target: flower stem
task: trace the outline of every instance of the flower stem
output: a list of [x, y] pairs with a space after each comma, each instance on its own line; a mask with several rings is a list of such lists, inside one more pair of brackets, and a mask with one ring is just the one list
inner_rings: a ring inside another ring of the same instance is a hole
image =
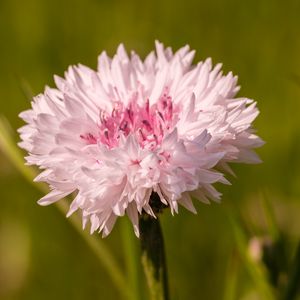
[[168, 284], [166, 262], [164, 250], [164, 246], [163, 237], [160, 225], [159, 219], [143, 214], [140, 219], [139, 224], [140, 231], [141, 249], [141, 255], [142, 263], [147, 281], [150, 293], [150, 300], [169, 300]]

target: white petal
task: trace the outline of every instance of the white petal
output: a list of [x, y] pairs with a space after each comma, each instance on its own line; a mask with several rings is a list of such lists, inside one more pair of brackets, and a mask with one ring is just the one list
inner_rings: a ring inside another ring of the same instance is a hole
[[39, 205], [45, 206], [53, 203], [63, 198], [73, 192], [74, 190], [63, 191], [57, 190], [53, 190], [45, 196], [41, 198], [38, 202]]

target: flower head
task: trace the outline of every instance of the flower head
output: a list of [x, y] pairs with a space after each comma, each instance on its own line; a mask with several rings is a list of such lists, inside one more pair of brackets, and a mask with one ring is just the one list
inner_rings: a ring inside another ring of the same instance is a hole
[[28, 124], [19, 129], [22, 141], [19, 145], [30, 153], [26, 158], [28, 165], [37, 165], [42, 171], [35, 180], [48, 183], [52, 191], [38, 201], [40, 205], [48, 205], [72, 193], [77, 194], [70, 207], [68, 216], [80, 208], [84, 227], [89, 220], [91, 224], [91, 233], [97, 230], [105, 236], [109, 234], [118, 216], [128, 215], [133, 224], [135, 232], [138, 236], [138, 215], [143, 212], [155, 216], [149, 197], [154, 193], [159, 196], [159, 201], [170, 208], [172, 213], [178, 212], [178, 204], [185, 206], [189, 211], [195, 212], [191, 195], [205, 202], [220, 199], [220, 194], [212, 185], [217, 182], [228, 183], [224, 176], [219, 170], [231, 171], [228, 162], [258, 163], [259, 159], [252, 149], [262, 145], [262, 140], [254, 134], [251, 124], [258, 114], [255, 101], [245, 98], [234, 98], [238, 91], [237, 78], [231, 74], [222, 75], [220, 63], [213, 67], [210, 59], [192, 66], [194, 51], [190, 51], [187, 45], [173, 54], [170, 48], [165, 49], [161, 43], [156, 42], [156, 54], [152, 51], [143, 62], [133, 51], [129, 57], [122, 45], [119, 46], [116, 54], [112, 59], [104, 52], [99, 56], [97, 72], [83, 65], [69, 67], [64, 79], [55, 75], [56, 89], [46, 87], [44, 93], [35, 97], [32, 103], [32, 109], [22, 112], [19, 116]]

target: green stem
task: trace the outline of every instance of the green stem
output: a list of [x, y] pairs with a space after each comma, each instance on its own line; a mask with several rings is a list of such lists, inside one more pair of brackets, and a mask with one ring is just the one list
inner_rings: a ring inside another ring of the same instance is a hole
[[148, 286], [149, 287], [150, 297], [151, 300], [168, 300], [169, 298], [168, 287], [167, 272], [163, 238], [159, 220], [158, 218], [154, 218], [148, 215], [143, 214], [140, 219], [139, 224], [140, 232], [142, 263], [146, 277]]

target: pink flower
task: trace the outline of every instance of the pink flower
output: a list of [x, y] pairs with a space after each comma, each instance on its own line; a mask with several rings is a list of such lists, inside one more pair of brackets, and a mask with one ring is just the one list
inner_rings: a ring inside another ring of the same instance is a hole
[[118, 216], [128, 215], [138, 236], [138, 216], [144, 211], [150, 215], [156, 216], [149, 202], [151, 193], [157, 193], [162, 203], [170, 208], [172, 213], [178, 212], [178, 203], [195, 213], [191, 195], [204, 202], [220, 199], [220, 194], [212, 185], [217, 182], [228, 183], [223, 174], [215, 169], [230, 171], [229, 162], [256, 163], [260, 161], [252, 149], [263, 145], [262, 140], [254, 134], [251, 124], [258, 114], [255, 101], [245, 98], [234, 98], [238, 91], [237, 80], [232, 74], [222, 75], [220, 63], [213, 68], [210, 59], [192, 66], [194, 51], [190, 51], [187, 45], [173, 54], [171, 48], [164, 49], [162, 43], [156, 42], [156, 54], [152, 51], [143, 62], [138, 55], [133, 52], [128, 56], [123, 46], [119, 46], [116, 54], [111, 60], [104, 51], [99, 57], [97, 72], [83, 65], [69, 67], [64, 79], [55, 75], [56, 89], [46, 87], [45, 92], [35, 97], [32, 103], [32, 109], [21, 113], [20, 117], [28, 124], [19, 129], [22, 141], [19, 146], [29, 151], [26, 158], [28, 165], [36, 165], [44, 171], [34, 180], [48, 183], [52, 191], [38, 201], [40, 205], [48, 205], [72, 193], [77, 194], [69, 209], [68, 216], [80, 208], [82, 212], [84, 228], [88, 220], [91, 222], [91, 233], [97, 230], [105, 236], [109, 234]]

